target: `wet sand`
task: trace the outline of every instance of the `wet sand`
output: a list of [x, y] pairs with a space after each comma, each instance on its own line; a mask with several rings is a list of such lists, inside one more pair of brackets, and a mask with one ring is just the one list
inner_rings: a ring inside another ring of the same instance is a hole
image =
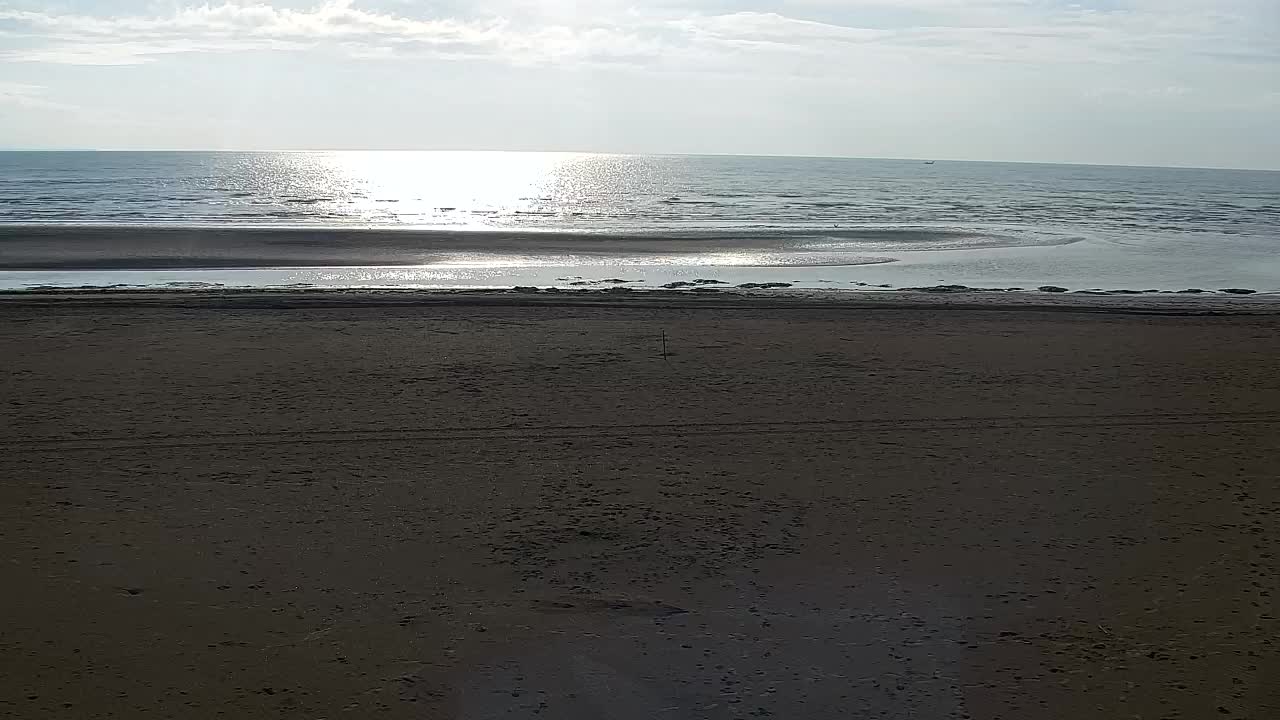
[[0, 436], [0, 716], [28, 718], [244, 717], [357, 718], [1264, 718], [1280, 716], [1275, 556], [1280, 547], [1280, 313], [1268, 302], [1143, 304], [1122, 298], [1025, 300], [967, 305], [959, 299], [888, 296], [843, 302], [751, 297], [287, 294], [92, 294], [0, 296], [3, 420]]
[[[656, 256], [700, 258], [709, 253], [745, 252], [759, 255], [768, 266], [852, 265], [891, 261], [875, 255], [896, 250], [962, 249], [1062, 245], [1075, 241], [1070, 236], [1030, 239], [994, 233], [919, 229], [858, 229], [747, 231], [705, 230], [648, 233], [367, 228], [174, 227], [67, 225], [0, 225], [0, 270], [126, 270], [169, 269], [357, 267], [447, 265], [463, 258], [487, 257], [488, 262], [510, 262], [512, 258], [558, 260], [572, 266], [587, 258], [608, 259], [607, 266], [629, 258], [633, 262]], [[850, 243], [850, 247], [831, 247], [838, 240]]]

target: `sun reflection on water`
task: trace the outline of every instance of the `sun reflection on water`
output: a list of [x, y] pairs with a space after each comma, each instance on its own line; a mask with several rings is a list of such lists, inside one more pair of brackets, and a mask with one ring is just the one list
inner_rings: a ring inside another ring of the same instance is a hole
[[485, 252], [459, 253], [440, 253], [422, 266], [430, 268], [505, 268], [570, 267], [588, 268], [635, 267], [831, 267], [881, 264], [893, 262], [893, 258], [838, 253], [772, 252], [724, 252], [617, 254], [583, 253], [517, 253]]
[[591, 206], [615, 200], [637, 186], [652, 188], [643, 163], [625, 162], [614, 156], [567, 153], [480, 152], [343, 152], [279, 154], [245, 161], [279, 164], [269, 167], [239, 169], [264, 183], [273, 183], [271, 190], [280, 202], [307, 205], [308, 214], [328, 219], [371, 224], [395, 224], [404, 226], [490, 229], [516, 223], [537, 226], [540, 217], [558, 226], [577, 218], [589, 218]]

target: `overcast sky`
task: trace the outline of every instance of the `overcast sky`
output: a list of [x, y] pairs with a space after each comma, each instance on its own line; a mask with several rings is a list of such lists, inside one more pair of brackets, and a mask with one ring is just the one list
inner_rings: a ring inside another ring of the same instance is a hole
[[505, 149], [822, 155], [1280, 168], [1280, 0], [574, 0], [280, 0], [199, 4], [173, 0], [0, 0], [0, 145], [12, 148], [352, 148]]

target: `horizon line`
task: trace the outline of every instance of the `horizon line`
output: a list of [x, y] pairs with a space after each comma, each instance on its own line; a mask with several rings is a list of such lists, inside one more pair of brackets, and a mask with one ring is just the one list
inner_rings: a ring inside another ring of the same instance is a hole
[[778, 153], [737, 153], [721, 152], [703, 153], [681, 152], [616, 152], [593, 150], [463, 149], [424, 148], [299, 148], [277, 149], [185, 148], [0, 148], [0, 153], [257, 153], [265, 154], [280, 153], [503, 153], [586, 155], [650, 157], [723, 157], [832, 160], [856, 160], [985, 164], [1049, 165], [1059, 166], [1190, 170], [1209, 170], [1280, 173], [1280, 167], [1248, 167], [1181, 165], [1152, 165], [1105, 162], [1019, 160], [984, 160], [937, 157], [888, 157], [845, 155], [825, 155]]

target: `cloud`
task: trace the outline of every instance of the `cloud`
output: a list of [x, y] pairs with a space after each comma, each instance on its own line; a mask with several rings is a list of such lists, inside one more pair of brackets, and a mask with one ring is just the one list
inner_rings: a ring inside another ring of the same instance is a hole
[[14, 107], [25, 110], [77, 110], [77, 106], [50, 100], [45, 96], [47, 90], [41, 86], [22, 83], [0, 82], [0, 106]]
[[[1270, 141], [1280, 105], [1280, 0], [340, 0], [0, 0], [0, 128], [7, 144], [133, 147], [577, 147], [629, 151], [761, 152], [1276, 165]], [[143, 65], [130, 71], [47, 66]]]
[[730, 14], [692, 17], [671, 21], [671, 25], [688, 33], [692, 36], [712, 39], [725, 42], [750, 44], [767, 43], [785, 45], [797, 45], [815, 42], [852, 43], [866, 42], [893, 37], [891, 31], [852, 27], [794, 18], [771, 12], [741, 12]]
[[[653, 0], [635, 6], [612, 0], [594, 2], [511, 0], [445, 4], [439, 16], [411, 16], [415, 4], [381, 4], [377, 10], [351, 0], [332, 0], [307, 8], [281, 7], [261, 2], [230, 2], [181, 7], [163, 16], [96, 16], [0, 8], [0, 32], [22, 40], [24, 47], [0, 51], [0, 59], [29, 62], [108, 65], [148, 63], [171, 54], [324, 48], [358, 57], [432, 56], [446, 58], [484, 58], [520, 64], [557, 63], [619, 63], [687, 70], [775, 72], [810, 72], [818, 55], [834, 73], [840, 67], [865, 67], [880, 62], [984, 62], [1118, 64], [1160, 56], [1176, 60], [1194, 57], [1221, 62], [1280, 63], [1280, 24], [1257, 23], [1257, 18], [1280, 14], [1268, 9], [1275, 0], [1144, 0], [1110, 1], [1100, 6], [1042, 0], [781, 0], [771, 9], [731, 11], [736, 3]], [[699, 11], [711, 5], [722, 12]]]
[[624, 57], [638, 52], [657, 53], [661, 49], [615, 26], [531, 26], [515, 29], [509, 20], [500, 16], [465, 19], [443, 18], [423, 19], [359, 9], [352, 0], [332, 0], [310, 9], [280, 8], [265, 4], [226, 3], [183, 8], [163, 17], [98, 17], [0, 9], [0, 29], [9, 24], [8, 33], [34, 41], [33, 47], [0, 53], [0, 57], [11, 60], [73, 64], [135, 64], [149, 62], [168, 54], [227, 52], [268, 49], [285, 50], [327, 46], [364, 56], [426, 52], [446, 57], [501, 57], [517, 62], [547, 61], [570, 57]]
[[297, 49], [326, 42], [368, 45], [382, 43], [411, 42], [447, 47], [486, 45], [500, 29], [501, 23], [470, 24], [449, 20], [420, 20], [363, 11], [353, 7], [351, 0], [335, 0], [309, 10], [278, 8], [264, 4], [224, 4], [187, 7], [163, 17], [99, 17], [79, 15], [60, 15], [32, 11], [0, 10], [0, 22], [11, 25], [10, 34], [19, 34], [38, 42], [35, 47], [10, 51], [0, 56], [13, 60], [78, 64], [130, 64], [147, 62], [166, 54], [272, 49]]

